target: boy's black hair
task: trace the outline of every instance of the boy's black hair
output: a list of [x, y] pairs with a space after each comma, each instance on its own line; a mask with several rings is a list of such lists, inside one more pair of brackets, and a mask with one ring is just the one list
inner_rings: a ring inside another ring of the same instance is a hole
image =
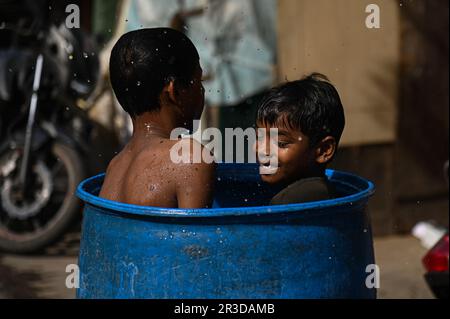
[[345, 125], [345, 119], [343, 107], [338, 92], [330, 82], [326, 76], [318, 73], [314, 73], [299, 80], [286, 83], [270, 90], [268, 94], [263, 98], [257, 114], [257, 122], [269, 125], [278, 125], [280, 120], [288, 127], [299, 130], [310, 139], [310, 147], [316, 146], [321, 140], [327, 136], [333, 136], [338, 144]]
[[199, 56], [195, 47], [189, 38], [181, 32], [168, 28], [149, 28], [129, 32], [121, 36], [112, 49], [109, 66], [111, 84], [117, 98], [123, 109], [133, 117], [137, 116], [145, 112], [158, 110], [160, 106], [159, 97], [164, 86], [172, 80], [177, 84], [188, 84], [192, 79], [199, 62]]

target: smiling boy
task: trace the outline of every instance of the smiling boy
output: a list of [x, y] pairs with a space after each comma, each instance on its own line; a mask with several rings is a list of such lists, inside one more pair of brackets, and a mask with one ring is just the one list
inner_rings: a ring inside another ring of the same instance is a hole
[[[337, 91], [324, 75], [315, 73], [300, 80], [286, 83], [271, 90], [263, 99], [257, 114], [257, 120], [258, 132], [265, 132], [265, 134], [259, 134], [256, 146], [260, 168], [261, 177], [264, 182], [284, 188], [271, 201], [271, 205], [276, 205], [324, 200], [334, 197], [333, 190], [325, 175], [325, 169], [334, 157], [345, 123], [344, 111]], [[270, 137], [270, 129], [278, 129], [277, 141]], [[270, 161], [275, 156], [278, 162], [278, 167], [270, 167]]]

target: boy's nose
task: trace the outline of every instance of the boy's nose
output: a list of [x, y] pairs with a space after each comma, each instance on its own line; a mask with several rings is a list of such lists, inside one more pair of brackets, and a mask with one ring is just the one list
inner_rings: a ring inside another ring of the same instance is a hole
[[258, 141], [256, 144], [257, 152], [262, 154], [265, 156], [273, 156], [274, 154], [273, 149], [272, 151], [271, 143], [269, 139], [266, 139], [262, 141]]
[[271, 161], [272, 159], [277, 157], [277, 154], [274, 152], [272, 152], [270, 145], [263, 145], [259, 145], [258, 149], [257, 147], [257, 152], [259, 160], [262, 163], [267, 163]]
[[260, 152], [258, 159], [260, 163], [261, 164], [266, 165], [264, 164], [269, 164], [272, 158], [273, 157], [265, 154], [261, 154]]

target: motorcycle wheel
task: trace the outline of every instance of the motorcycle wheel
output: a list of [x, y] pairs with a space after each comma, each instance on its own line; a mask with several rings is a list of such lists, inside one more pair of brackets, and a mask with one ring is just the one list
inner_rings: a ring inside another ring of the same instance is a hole
[[[31, 192], [34, 193], [32, 200], [27, 202], [22, 199], [22, 206], [14, 197], [14, 189], [10, 179], [0, 176], [0, 250], [13, 253], [33, 253], [41, 250], [53, 243], [62, 236], [80, 214], [80, 202], [75, 195], [76, 187], [85, 178], [85, 171], [80, 156], [76, 150], [70, 146], [56, 141], [46, 153], [35, 156], [30, 166], [30, 173], [33, 186]], [[19, 164], [16, 164], [9, 174], [17, 175]], [[6, 155], [11, 156], [12, 153]]]

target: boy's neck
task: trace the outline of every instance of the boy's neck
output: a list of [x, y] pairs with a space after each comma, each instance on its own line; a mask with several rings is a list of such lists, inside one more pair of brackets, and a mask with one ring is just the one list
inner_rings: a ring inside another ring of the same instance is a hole
[[302, 176], [295, 181], [294, 182], [305, 179], [314, 178], [325, 178], [326, 176], [325, 171], [326, 169], [322, 167], [316, 167], [316, 168], [311, 170], [309, 173]]
[[170, 138], [172, 130], [178, 127], [178, 122], [177, 118], [174, 113], [169, 111], [165, 108], [161, 107], [160, 111], [150, 112], [146, 112], [132, 119], [133, 125], [133, 137], [145, 136], [154, 135], [166, 138]]
[[316, 167], [315, 169], [311, 170], [311, 172], [302, 178], [321, 178], [325, 177], [326, 174], [325, 173], [326, 168], [322, 167]]

